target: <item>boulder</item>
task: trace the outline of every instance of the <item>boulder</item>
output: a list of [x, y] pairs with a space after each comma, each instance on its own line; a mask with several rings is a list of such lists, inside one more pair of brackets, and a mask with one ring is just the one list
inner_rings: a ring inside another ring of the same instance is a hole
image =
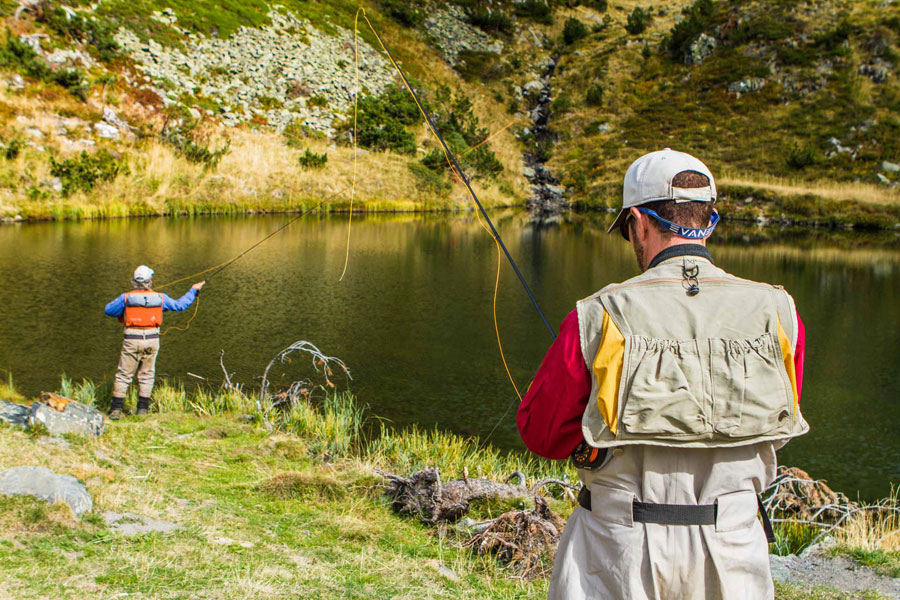
[[20, 404], [4, 400], [0, 400], [0, 421], [16, 426], [27, 427], [30, 413], [30, 408]]
[[33, 402], [29, 419], [30, 424], [40, 423], [52, 435], [58, 435], [70, 433], [86, 436], [99, 437], [105, 429], [105, 420], [103, 414], [95, 408], [54, 395], [45, 393], [41, 397], [42, 401]]
[[713, 51], [717, 47], [717, 42], [715, 38], [705, 33], [701, 33], [690, 45], [688, 54], [684, 60], [686, 65], [697, 65], [702, 63]]
[[21, 466], [8, 469], [0, 473], [0, 493], [8, 495], [30, 495], [49, 502], [61, 501], [67, 504], [75, 516], [91, 511], [93, 506], [91, 497], [85, 486], [74, 477], [66, 475], [59, 475], [44, 467], [33, 467]]

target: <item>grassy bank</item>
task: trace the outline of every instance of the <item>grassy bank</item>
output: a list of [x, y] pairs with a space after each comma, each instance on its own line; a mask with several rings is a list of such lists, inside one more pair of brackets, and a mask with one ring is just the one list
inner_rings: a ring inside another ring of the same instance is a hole
[[[470, 477], [483, 476], [499, 480], [520, 469], [531, 483], [544, 476], [575, 476], [567, 464], [544, 461], [522, 454], [502, 454], [492, 447], [445, 432], [366, 427], [366, 415], [348, 392], [328, 394], [319, 401], [298, 403], [288, 410], [268, 414], [276, 431], [267, 431], [255, 397], [232, 391], [186, 391], [180, 386], [163, 383], [154, 392], [154, 413], [144, 419], [130, 417], [110, 425], [99, 440], [67, 436], [60, 447], [39, 433], [0, 427], [0, 469], [23, 464], [46, 466], [59, 473], [72, 474], [85, 483], [94, 500], [94, 513], [78, 521], [63, 507], [21, 497], [0, 497], [0, 555], [6, 576], [0, 586], [0, 596], [23, 598], [55, 597], [86, 598], [132, 595], [159, 598], [465, 598], [542, 598], [546, 595], [547, 577], [523, 582], [489, 556], [479, 556], [459, 545], [465, 535], [453, 527], [427, 527], [415, 519], [396, 517], [384, 499], [376, 468], [405, 474], [427, 465], [439, 467], [445, 478], [456, 478], [467, 468]], [[179, 530], [125, 538], [109, 531], [100, 515], [105, 511], [130, 512], [178, 523]], [[102, 408], [108, 401], [109, 386], [64, 379], [60, 391]], [[468, 515], [478, 521], [520, 506], [519, 501], [481, 503]], [[777, 598], [839, 598], [834, 592], [780, 585]], [[567, 502], [551, 499], [551, 507], [565, 518], [573, 509]], [[874, 556], [896, 562], [896, 548]], [[14, 395], [10, 381], [0, 391], [3, 397]], [[864, 550], [858, 542], [850, 552]]]

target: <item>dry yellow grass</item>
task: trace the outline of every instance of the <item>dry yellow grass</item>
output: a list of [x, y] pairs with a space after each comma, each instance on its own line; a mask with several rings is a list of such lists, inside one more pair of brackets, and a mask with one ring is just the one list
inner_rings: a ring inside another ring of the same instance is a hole
[[883, 204], [894, 204], [900, 202], [900, 189], [871, 184], [854, 182], [839, 182], [823, 180], [810, 182], [763, 175], [744, 175], [725, 172], [718, 179], [719, 184], [750, 187], [773, 192], [783, 196], [812, 195], [825, 199], [843, 201], [855, 201], [864, 203]]
[[890, 497], [881, 502], [888, 510], [878, 511], [868, 510], [859, 512], [848, 520], [844, 525], [835, 532], [834, 536], [837, 543], [850, 548], [872, 551], [900, 552], [900, 506], [900, 491], [895, 489]]

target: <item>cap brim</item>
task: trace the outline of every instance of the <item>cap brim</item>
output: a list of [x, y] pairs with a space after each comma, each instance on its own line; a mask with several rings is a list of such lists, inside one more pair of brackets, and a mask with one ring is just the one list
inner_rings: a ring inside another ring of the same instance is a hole
[[619, 229], [626, 219], [629, 213], [629, 208], [623, 208], [618, 215], [612, 224], [609, 228], [607, 233], [612, 233], [618, 229]]

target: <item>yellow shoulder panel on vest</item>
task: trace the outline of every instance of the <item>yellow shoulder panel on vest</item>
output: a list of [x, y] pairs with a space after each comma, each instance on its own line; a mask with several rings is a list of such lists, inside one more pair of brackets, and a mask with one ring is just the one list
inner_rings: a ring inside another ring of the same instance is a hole
[[778, 319], [778, 335], [779, 343], [782, 353], [785, 368], [787, 372], [792, 388], [794, 400], [794, 416], [796, 416], [799, 400], [797, 389], [796, 373], [791, 341], [788, 337], [782, 326], [780, 316]]
[[599, 410], [611, 433], [616, 434], [618, 422], [618, 406], [619, 384], [622, 375], [625, 345], [625, 339], [607, 312], [603, 312], [601, 341], [593, 363], [593, 371], [599, 386], [597, 401]]

